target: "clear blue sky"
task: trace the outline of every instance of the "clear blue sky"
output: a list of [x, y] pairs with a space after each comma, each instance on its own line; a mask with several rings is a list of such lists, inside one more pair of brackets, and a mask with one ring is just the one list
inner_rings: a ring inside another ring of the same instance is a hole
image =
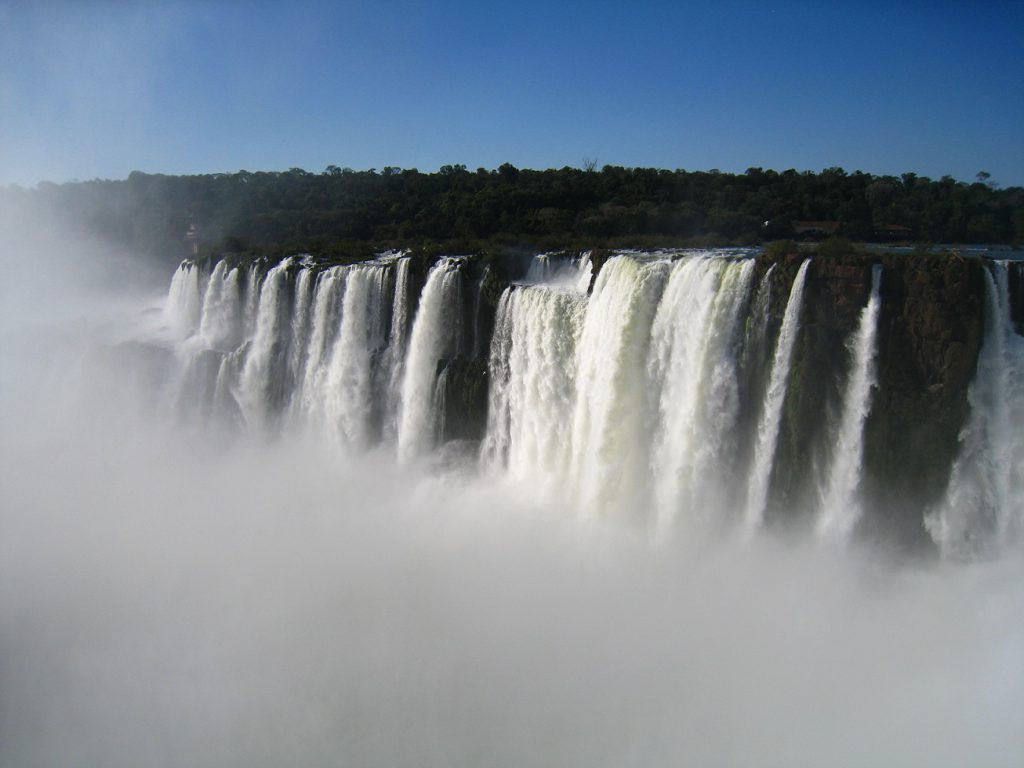
[[580, 166], [587, 157], [599, 164], [741, 171], [751, 166], [819, 170], [832, 165], [878, 173], [906, 172], [971, 180], [982, 169], [1003, 186], [1024, 184], [1024, 2], [830, 2], [808, 3], [564, 2], [343, 2], [328, 4], [260, 2], [28, 2], [0, 0], [0, 184], [124, 177], [131, 171], [186, 173], [303, 168], [316, 172], [331, 164], [359, 169], [389, 165], [432, 171], [447, 163], [494, 167], [506, 161], [522, 167]]

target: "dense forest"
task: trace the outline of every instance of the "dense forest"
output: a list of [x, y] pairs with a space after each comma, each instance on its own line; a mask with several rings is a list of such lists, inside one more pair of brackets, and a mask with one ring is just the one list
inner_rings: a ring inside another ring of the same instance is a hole
[[750, 245], [783, 238], [818, 238], [833, 234], [857, 241], [1017, 244], [1024, 242], [1024, 187], [999, 188], [983, 171], [974, 183], [959, 182], [947, 176], [937, 181], [910, 173], [884, 177], [832, 167], [819, 173], [751, 168], [741, 174], [606, 166], [537, 171], [505, 166], [471, 171], [460, 165], [443, 166], [436, 174], [392, 167], [359, 171], [329, 165], [321, 174], [294, 168], [288, 171], [174, 176], [132, 172], [126, 180], [98, 180], [0, 189], [0, 204], [40, 204], [74, 226], [83, 227], [135, 253], [170, 260], [191, 252], [193, 239], [200, 252], [268, 253], [304, 252], [353, 257], [392, 246], [436, 246], [462, 251], [514, 247], [545, 249], [589, 246]]

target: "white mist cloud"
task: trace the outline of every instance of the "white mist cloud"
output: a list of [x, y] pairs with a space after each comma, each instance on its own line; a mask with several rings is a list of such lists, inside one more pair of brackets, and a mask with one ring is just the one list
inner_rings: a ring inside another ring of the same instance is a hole
[[1008, 765], [1020, 764], [1024, 682], [1021, 557], [970, 566], [890, 562], [767, 539], [740, 546], [714, 540], [654, 548], [631, 528], [567, 521], [558, 510], [521, 502], [514, 486], [398, 466], [377, 453], [340, 459], [301, 439], [227, 441], [134, 411], [124, 395], [132, 380], [103, 353], [92, 352], [91, 364], [64, 367], [56, 388], [8, 419], [0, 447], [0, 765], [416, 765]]
[[[132, 286], [149, 285], [143, 265], [81, 231], [69, 231], [40, 209], [20, 203], [0, 209], [0, 638], [0, 765], [205, 766], [698, 765], [1015, 766], [1024, 761], [1024, 564], [1019, 553], [998, 562], [963, 566], [877, 561], [866, 552], [837, 553], [769, 539], [740, 547], [715, 540], [653, 548], [636, 530], [566, 520], [558, 507], [529, 504], [513, 485], [398, 466], [381, 454], [341, 458], [291, 435], [274, 442], [231, 440], [165, 420], [148, 401], [172, 373], [170, 352], [149, 344], [112, 346], [153, 320]], [[148, 103], [157, 84], [152, 63], [187, 29], [188, 13], [133, 4], [109, 23], [89, 5], [47, 4], [0, 8], [0, 181], [88, 175], [105, 153], [120, 161], [146, 146]]]
[[[204, 766], [699, 765], [734, 766], [1019, 766], [1024, 728], [1024, 563], [1019, 552], [997, 562], [968, 565], [890, 562], [861, 551], [843, 553], [764, 537], [743, 546], [713, 539], [655, 547], [629, 527], [571, 521], [557, 505], [533, 504], [522, 487], [420, 467], [399, 467], [383, 452], [342, 458], [294, 434], [273, 441], [227, 438], [202, 425], [181, 425], [153, 406], [154, 395], [173, 378], [173, 352], [153, 341], [160, 317], [143, 312], [146, 301], [111, 303], [110, 280], [121, 267], [72, 233], [46, 228], [47, 237], [4, 252], [5, 295], [23, 311], [5, 312], [0, 340], [0, 667], [0, 765]], [[13, 217], [0, 240], [12, 244], [15, 230], [43, 227], [44, 220]], [[93, 267], [109, 278], [82, 285]]]

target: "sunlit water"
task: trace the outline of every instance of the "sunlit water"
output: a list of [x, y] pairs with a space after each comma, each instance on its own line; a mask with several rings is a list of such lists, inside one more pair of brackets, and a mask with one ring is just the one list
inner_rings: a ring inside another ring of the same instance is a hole
[[[623, 259], [605, 265], [588, 299], [589, 263], [503, 296], [491, 358], [491, 421], [481, 452], [443, 461], [427, 392], [451, 323], [441, 302], [459, 265], [441, 262], [413, 308], [391, 298], [409, 264], [401, 259], [325, 272], [177, 274], [174, 296], [185, 312], [128, 304], [45, 330], [33, 318], [4, 328], [0, 511], [0, 764], [137, 766], [766, 765], [1019, 765], [1024, 755], [1024, 562], [1015, 546], [981, 562], [931, 559], [900, 563], [858, 547], [841, 549], [746, 528], [748, 484], [717, 471], [738, 438], [733, 371], [747, 360], [742, 341], [758, 334], [737, 319], [761, 311], [747, 261], [707, 255], [691, 259]], [[869, 355], [854, 345], [848, 405], [858, 415], [870, 390]], [[798, 309], [764, 356], [777, 372], [787, 357], [785, 335], [799, 333]], [[839, 453], [833, 474], [845, 500], [854, 458]], [[187, 383], [204, 350], [210, 360], [207, 387]], [[753, 440], [772, 417], [769, 380]], [[989, 346], [983, 375], [1007, 376]], [[869, 345], [871, 309], [866, 307], [856, 339]], [[999, 282], [993, 279], [991, 323], [1000, 322]], [[979, 403], [993, 384], [978, 384], [971, 399]]]

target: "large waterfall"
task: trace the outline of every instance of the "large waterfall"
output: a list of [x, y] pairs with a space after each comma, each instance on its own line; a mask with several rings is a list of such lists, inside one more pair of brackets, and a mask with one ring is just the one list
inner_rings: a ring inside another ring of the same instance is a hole
[[290, 260], [286, 260], [268, 272], [259, 297], [254, 336], [243, 367], [238, 388], [238, 400], [247, 421], [256, 428], [264, 428], [275, 421], [289, 387], [288, 354], [292, 340], [289, 320], [290, 306], [290, 295], [288, 291]]
[[175, 272], [170, 293], [95, 303], [87, 320], [4, 329], [0, 385], [0, 765], [448, 766], [847, 765], [1022, 765], [1019, 715], [1024, 709], [1022, 507], [1024, 496], [1024, 267], [985, 259], [724, 249], [442, 256], [409, 250], [376, 256], [196, 259]]
[[446, 259], [437, 263], [432, 269], [423, 290], [412, 329], [402, 382], [398, 436], [399, 457], [406, 460], [422, 454], [434, 446], [438, 436], [438, 416], [436, 408], [437, 363], [456, 354], [461, 340], [460, 273], [460, 261], [453, 259]]
[[577, 346], [586, 309], [586, 295], [569, 290], [536, 286], [517, 286], [506, 289], [499, 304], [490, 357], [491, 380], [487, 431], [483, 452], [484, 460], [495, 469], [506, 468], [514, 477], [528, 478], [558, 486], [567, 473], [571, 454], [572, 417], [577, 394], [575, 373]]
[[658, 524], [663, 531], [674, 524], [678, 516], [704, 517], [734, 505], [731, 477], [743, 469], [736, 466], [740, 336], [739, 332], [748, 301], [754, 266], [753, 260], [731, 261], [720, 259], [694, 258], [676, 263], [656, 313], [647, 369], [651, 379], [651, 396], [656, 400], [652, 464]]
[[[594, 267], [589, 256], [573, 259], [548, 254], [536, 257], [521, 279], [498, 284], [490, 266], [474, 272], [472, 259], [448, 257], [414, 267], [410, 255], [393, 253], [345, 266], [294, 257], [273, 265], [187, 262], [175, 273], [164, 318], [177, 340], [182, 370], [173, 400], [177, 409], [266, 434], [293, 425], [311, 429], [341, 451], [358, 452], [383, 444], [403, 462], [427, 456], [445, 439], [446, 418], [476, 423], [481, 470], [523, 483], [542, 499], [558, 501], [576, 515], [631, 518], [660, 540], [710, 526], [754, 532], [779, 505], [803, 505], [820, 538], [848, 542], [864, 515], [863, 481], [866, 428], [879, 382], [876, 367], [883, 268], [875, 264], [855, 323], [847, 326], [845, 373], [823, 369], [812, 336], [801, 342], [812, 263], [808, 258], [783, 270], [736, 251], [666, 252], [617, 254]], [[969, 397], [971, 410], [944, 500], [929, 513], [926, 526], [944, 553], [952, 554], [1017, 537], [1021, 528], [1022, 442], [1021, 341], [1012, 324], [1006, 264], [986, 267], [985, 342]], [[835, 397], [807, 398], [829, 376], [843, 377]], [[484, 283], [502, 288], [497, 302], [482, 310]], [[470, 392], [486, 389], [477, 414]]]

